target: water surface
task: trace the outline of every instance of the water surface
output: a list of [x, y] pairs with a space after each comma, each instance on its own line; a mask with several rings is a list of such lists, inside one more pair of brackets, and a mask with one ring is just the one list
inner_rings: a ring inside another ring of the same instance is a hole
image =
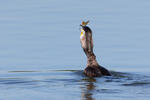
[[[56, 100], [64, 100], [68, 99], [77, 100], [100, 100], [98, 99], [107, 100], [148, 100], [150, 96], [150, 73], [150, 62], [150, 44], [150, 27], [150, 1], [146, 0], [128, 0], [124, 1], [116, 0], [101, 1], [97, 0], [92, 1], [90, 0], [74, 0], [76, 1], [64, 0], [60, 1], [56, 0], [32, 0], [28, 1], [22, 0], [6, 0], [0, 2], [0, 77], [0, 100], [45, 100], [49, 99]], [[90, 20], [89, 25], [93, 31], [94, 44], [94, 51], [97, 57], [98, 63], [112, 71], [113, 76], [109, 77], [94, 78], [92, 79], [83, 75], [82, 71], [86, 65], [86, 57], [81, 48], [79, 39], [80, 31], [79, 32], [81, 20]]]

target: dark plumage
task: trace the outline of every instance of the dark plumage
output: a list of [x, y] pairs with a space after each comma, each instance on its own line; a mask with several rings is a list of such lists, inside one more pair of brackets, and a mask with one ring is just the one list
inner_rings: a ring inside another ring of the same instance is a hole
[[107, 76], [111, 76], [111, 74], [108, 70], [101, 66], [100, 66], [96, 60], [96, 57], [93, 51], [93, 45], [92, 32], [90, 28], [85, 25], [89, 22], [82, 22], [81, 26], [82, 28], [81, 27], [81, 32], [80, 39], [81, 45], [87, 57], [87, 66], [84, 71], [85, 75], [90, 76], [88, 77], [92, 77], [105, 76], [103, 75]]

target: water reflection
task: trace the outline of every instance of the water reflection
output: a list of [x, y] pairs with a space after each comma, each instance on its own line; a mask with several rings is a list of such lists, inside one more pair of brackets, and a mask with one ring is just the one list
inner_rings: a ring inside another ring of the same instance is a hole
[[93, 92], [95, 89], [95, 85], [93, 84], [97, 81], [96, 80], [95, 78], [88, 78], [84, 79], [81, 79], [86, 83], [82, 84], [85, 86], [81, 86], [81, 91], [82, 95], [81, 93], [82, 99], [83, 100], [95, 100], [93, 97]]

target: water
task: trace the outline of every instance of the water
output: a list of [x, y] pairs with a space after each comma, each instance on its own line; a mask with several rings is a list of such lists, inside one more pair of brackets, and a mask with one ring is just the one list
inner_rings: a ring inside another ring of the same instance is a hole
[[[102, 1], [96, 0], [95, 1], [85, 0], [80, 1], [78, 0], [73, 1], [67, 0], [57, 1], [59, 0], [32, 0], [28, 1], [22, 0], [6, 0], [0, 2], [0, 77], [0, 100], [45, 100], [49, 99], [54, 100], [64, 100], [68, 99], [75, 100], [100, 100], [98, 99], [107, 100], [149, 100], [150, 96], [150, 67], [150, 52], [150, 39], [150, 27], [150, 1], [146, 0], [125, 0], [127, 1], [115, 0]], [[86, 58], [80, 45], [79, 36], [80, 35], [79, 26], [82, 20], [90, 20], [89, 25], [93, 31], [94, 45], [94, 51], [97, 56], [97, 59], [100, 64], [113, 72], [111, 77], [89, 78], [83, 75], [82, 71], [86, 65]]]

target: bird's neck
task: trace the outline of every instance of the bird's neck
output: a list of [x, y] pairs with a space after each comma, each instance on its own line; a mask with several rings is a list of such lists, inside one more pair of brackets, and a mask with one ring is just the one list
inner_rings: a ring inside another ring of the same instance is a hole
[[89, 52], [86, 54], [87, 58], [87, 68], [88, 66], [93, 67], [98, 66], [98, 65], [95, 54], [93, 52]]

